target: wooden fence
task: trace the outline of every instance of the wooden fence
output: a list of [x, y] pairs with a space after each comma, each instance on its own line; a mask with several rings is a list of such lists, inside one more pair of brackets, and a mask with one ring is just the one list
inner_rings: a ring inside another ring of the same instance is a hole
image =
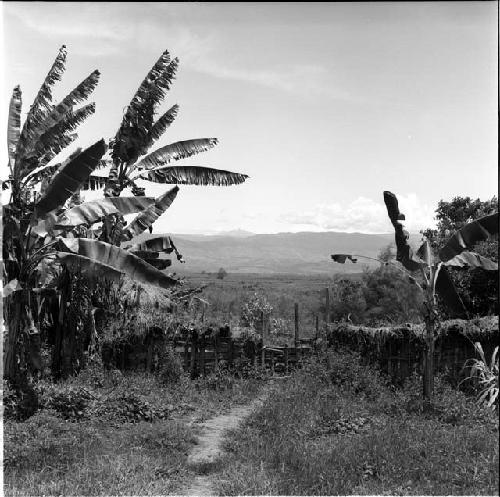
[[[414, 372], [421, 373], [425, 347], [424, 324], [411, 324], [389, 327], [372, 328], [344, 323], [332, 323], [327, 326], [327, 341], [331, 347], [348, 349], [359, 352], [368, 362], [375, 363], [396, 382], [400, 382], [407, 378]], [[467, 375], [467, 369], [463, 367], [467, 360], [477, 357], [474, 348], [474, 342], [480, 341], [487, 359], [491, 358], [494, 348], [499, 345], [498, 316], [491, 316], [468, 321], [456, 319], [443, 322], [435, 343], [435, 351], [434, 362], [436, 371], [445, 373], [452, 382], [457, 383]]]
[[208, 327], [204, 329], [184, 329], [179, 333], [165, 334], [161, 328], [152, 328], [143, 336], [133, 335], [102, 344], [102, 356], [104, 365], [108, 368], [115, 367], [121, 370], [140, 370], [153, 371], [157, 368], [166, 349], [171, 348], [181, 360], [185, 371], [189, 371], [192, 378], [214, 372], [220, 367], [241, 369], [245, 367], [265, 367], [276, 373], [287, 373], [296, 366], [298, 361], [312, 352], [315, 338], [304, 338], [300, 336], [299, 315], [299, 305], [295, 304], [295, 319], [293, 336], [293, 345], [275, 345], [270, 337], [270, 327], [269, 316], [262, 315], [262, 327], [260, 340], [238, 336], [233, 336], [228, 326], [218, 328]]

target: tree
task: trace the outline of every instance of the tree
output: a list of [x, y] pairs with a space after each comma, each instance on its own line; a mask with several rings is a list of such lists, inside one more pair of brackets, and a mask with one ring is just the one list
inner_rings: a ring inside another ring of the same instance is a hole
[[222, 267], [218, 270], [217, 275], [217, 279], [223, 280], [227, 274], [227, 273]]
[[[150, 152], [150, 148], [161, 137], [174, 121], [178, 113], [179, 107], [176, 103], [156, 119], [159, 104], [163, 101], [173, 82], [179, 63], [178, 58], [171, 59], [169, 52], [165, 50], [141, 83], [125, 112], [120, 126], [115, 136], [109, 143], [110, 154], [104, 163], [111, 168], [107, 177], [91, 175], [85, 185], [85, 190], [103, 188], [105, 197], [119, 197], [125, 188], [130, 188], [133, 195], [140, 197], [145, 195], [145, 187], [139, 185], [138, 182], [176, 185], [155, 200], [154, 205], [138, 215], [127, 228], [122, 217], [117, 215], [105, 219], [102, 228], [95, 233], [100, 240], [117, 245], [130, 240], [147, 229], [151, 231], [152, 225], [170, 206], [177, 196], [180, 184], [226, 186], [243, 183], [248, 177], [247, 175], [218, 169], [195, 166], [174, 166], [172, 163], [213, 148], [219, 141], [215, 138], [201, 138], [175, 142]], [[151, 264], [158, 264], [158, 250], [152, 252], [150, 248], [143, 248], [138, 255]], [[174, 250], [179, 261], [185, 262], [169, 237], [168, 246]]]
[[[421, 232], [429, 241], [436, 254], [445, 244], [450, 234], [460, 229], [468, 223], [474, 220], [498, 211], [498, 201], [496, 197], [486, 201], [478, 199], [473, 200], [469, 197], [456, 197], [448, 202], [441, 199], [435, 212], [437, 223], [436, 229], [427, 229]], [[498, 314], [498, 279], [495, 274], [478, 267], [467, 272], [462, 269], [450, 268], [450, 275], [459, 294], [471, 315], [479, 315]], [[475, 252], [498, 263], [498, 237], [493, 237], [479, 242], [473, 248]]]
[[[425, 323], [426, 331], [426, 350], [424, 356], [423, 392], [424, 408], [429, 409], [432, 403], [434, 384], [434, 346], [439, 327], [439, 317], [436, 298], [438, 294], [455, 316], [466, 316], [467, 312], [457, 292], [449, 275], [447, 267], [465, 267], [480, 268], [490, 271], [498, 271], [498, 264], [474, 252], [467, 250], [473, 247], [479, 242], [487, 240], [498, 234], [498, 212], [487, 215], [465, 225], [453, 234], [440, 249], [437, 257], [434, 255], [429, 241], [425, 240], [415, 254], [408, 242], [409, 235], [401, 222], [405, 220], [404, 214], [399, 211], [397, 198], [392, 192], [384, 191], [384, 199], [389, 217], [395, 230], [396, 258], [408, 273], [409, 281], [417, 286], [423, 295], [422, 315]], [[332, 254], [332, 258], [335, 262], [344, 263], [348, 259], [355, 263], [359, 255], [349, 254]], [[420, 283], [415, 276], [410, 273], [419, 273]]]
[[[4, 377], [18, 383], [25, 381], [21, 363], [23, 354], [30, 337], [39, 333], [39, 321], [38, 310], [41, 298], [58, 291], [58, 267], [63, 267], [65, 271], [98, 271], [100, 275], [117, 278], [122, 274], [129, 274], [136, 280], [168, 288], [179, 283], [127, 250], [88, 238], [75, 238], [76, 232], [84, 225], [90, 226], [104, 216], [114, 213], [124, 214], [142, 211], [156, 201], [148, 198], [111, 199], [79, 204], [73, 201], [82, 185], [99, 165], [107, 147], [102, 139], [83, 151], [79, 150], [60, 164], [51, 164], [52, 160], [76, 138], [75, 129], [87, 117], [94, 112], [94, 103], [77, 109], [75, 105], [87, 99], [97, 84], [99, 74], [96, 70], [56, 105], [52, 104], [52, 86], [60, 79], [65, 67], [66, 49], [62, 46], [33, 103], [21, 129], [21, 91], [19, 87], [14, 88], [9, 108], [8, 127], [8, 153], [10, 176], [1, 186], [11, 191], [10, 200], [3, 210], [3, 234], [2, 245], [4, 265], [4, 313], [7, 335], [4, 350]], [[63, 287], [59, 317], [61, 326], [64, 318], [65, 297]]]

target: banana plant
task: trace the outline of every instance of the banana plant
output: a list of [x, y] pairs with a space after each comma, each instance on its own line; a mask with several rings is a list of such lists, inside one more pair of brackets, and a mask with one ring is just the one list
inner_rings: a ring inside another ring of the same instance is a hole
[[[109, 168], [108, 176], [91, 175], [83, 189], [103, 189], [105, 198], [121, 196], [124, 189], [130, 188], [134, 196], [145, 196], [145, 188], [138, 185], [139, 180], [151, 185], [152, 183], [176, 185], [155, 200], [155, 204], [139, 214], [127, 228], [119, 215], [108, 219], [104, 224], [103, 230], [99, 235], [101, 240], [115, 244], [125, 243], [147, 229], [152, 233], [152, 223], [171, 205], [179, 190], [178, 185], [206, 185], [223, 186], [236, 185], [244, 182], [248, 175], [206, 167], [172, 165], [177, 161], [210, 150], [219, 142], [216, 138], [201, 138], [175, 142], [150, 151], [151, 148], [170, 126], [178, 115], [179, 107], [176, 103], [157, 118], [157, 110], [173, 83], [179, 64], [178, 58], [171, 58], [169, 51], [165, 50], [143, 80], [125, 111], [121, 124], [115, 136], [109, 143], [109, 158], [105, 161]], [[150, 261], [155, 260], [155, 253], [142, 254]], [[182, 257], [178, 255], [178, 259], [183, 261]]]
[[[435, 257], [427, 240], [424, 241], [415, 253], [408, 242], [409, 234], [404, 228], [405, 215], [400, 212], [396, 195], [388, 191], [384, 191], [384, 200], [389, 218], [395, 230], [395, 239], [397, 251], [396, 260], [400, 262], [407, 274], [410, 282], [417, 285], [424, 295], [424, 305], [423, 314], [426, 330], [426, 352], [424, 356], [423, 394], [424, 402], [424, 408], [429, 409], [432, 404], [434, 385], [434, 345], [439, 331], [439, 318], [437, 310], [437, 297], [439, 296], [455, 317], [468, 317], [467, 311], [453, 284], [447, 268], [452, 267], [459, 267], [480, 268], [490, 271], [498, 271], [498, 264], [470, 250], [479, 242], [487, 239], [498, 234], [498, 212], [481, 218], [466, 225], [456, 232], [439, 252], [439, 256]], [[357, 258], [362, 256], [351, 254], [332, 254], [332, 258], [335, 262], [344, 263], [348, 259], [355, 263]]]
[[[8, 126], [8, 155], [10, 175], [5, 184], [6, 189], [10, 189], [10, 201], [3, 208], [2, 250], [4, 263], [3, 272], [7, 340], [5, 346], [5, 377], [15, 381], [18, 373], [18, 346], [25, 335], [37, 333], [36, 300], [54, 277], [54, 266], [62, 266], [68, 270], [89, 271], [110, 277], [126, 274], [139, 281], [167, 288], [179, 283], [130, 252], [94, 239], [74, 238], [92, 231], [92, 225], [112, 215], [142, 214], [155, 205], [157, 199], [144, 197], [110, 198], [73, 205], [71, 201], [101, 163], [107, 148], [103, 139], [84, 150], [79, 150], [61, 164], [51, 164], [52, 160], [75, 139], [74, 129], [95, 110], [93, 104], [76, 109], [76, 105], [88, 97], [97, 84], [99, 73], [95, 71], [71, 92], [57, 105], [52, 104], [52, 88], [55, 82], [61, 79], [66, 59], [66, 51], [63, 45], [42, 85], [21, 129], [21, 89], [17, 86], [14, 90], [9, 109]], [[158, 216], [161, 209], [167, 208], [164, 202], [153, 214]]]

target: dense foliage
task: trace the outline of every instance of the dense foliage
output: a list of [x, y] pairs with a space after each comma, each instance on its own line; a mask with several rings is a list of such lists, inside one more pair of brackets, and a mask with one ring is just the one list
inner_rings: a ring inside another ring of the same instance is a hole
[[[481, 217], [498, 211], [498, 199], [494, 197], [485, 201], [458, 196], [449, 201], [441, 200], [438, 204], [435, 217], [437, 222], [436, 229], [427, 229], [421, 232], [429, 241], [436, 254], [445, 244], [450, 235], [470, 222]], [[498, 272], [485, 271], [483, 268], [465, 269], [450, 268], [449, 270], [453, 281], [461, 298], [471, 315], [479, 315], [498, 314], [499, 310], [498, 303], [498, 291], [499, 287]], [[478, 254], [498, 263], [498, 236], [491, 239], [477, 243], [473, 249]], [[446, 315], [446, 310], [442, 307], [441, 311]]]

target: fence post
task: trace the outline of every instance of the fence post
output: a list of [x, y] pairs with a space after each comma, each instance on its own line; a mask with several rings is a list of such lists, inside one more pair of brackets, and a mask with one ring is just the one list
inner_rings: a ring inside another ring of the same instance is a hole
[[328, 287], [324, 290], [326, 290], [325, 301], [325, 323], [328, 325], [330, 321], [330, 288]]
[[191, 369], [191, 379], [194, 379], [196, 376], [196, 355], [198, 338], [198, 334], [196, 330], [193, 330], [192, 340], [191, 345], [191, 365], [190, 363]]
[[300, 344], [299, 337], [299, 304], [296, 302], [294, 306], [294, 314], [295, 328], [295, 332], [294, 339], [295, 347], [297, 350]]
[[206, 373], [205, 366], [205, 350], [206, 344], [205, 337], [205, 333], [202, 333], [200, 339], [199, 345], [200, 349], [200, 361], [199, 359], [200, 367], [200, 372], [204, 377]]
[[184, 346], [184, 370], [187, 371], [189, 366], [189, 351], [188, 353], [189, 347], [190, 334], [189, 332], [186, 336]]

